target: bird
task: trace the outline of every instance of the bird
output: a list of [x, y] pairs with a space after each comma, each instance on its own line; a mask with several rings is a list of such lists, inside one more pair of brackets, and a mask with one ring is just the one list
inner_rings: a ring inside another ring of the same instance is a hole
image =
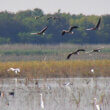
[[0, 96], [3, 97], [4, 97], [4, 92], [0, 91]]
[[97, 110], [101, 110], [101, 108], [99, 104], [97, 102], [97, 98], [94, 98], [94, 102], [96, 109]]
[[18, 68], [13, 69], [15, 68], [10, 68], [6, 71], [14, 71], [16, 75], [17, 74], [18, 74], [19, 71], [20, 73], [20, 69]]
[[43, 16], [35, 16], [34, 18], [37, 20], [38, 19]]
[[90, 73], [94, 73], [95, 72], [94, 69], [89, 70], [92, 72]]
[[71, 82], [68, 82], [64, 84], [66, 86], [73, 85]]
[[58, 19], [58, 17], [52, 16], [51, 16], [46, 19], [48, 20], [53, 19], [54, 20]]
[[62, 36], [66, 34], [65, 33], [75, 34], [74, 33], [72, 30], [76, 28], [80, 28], [77, 26], [72, 26], [67, 30], [62, 30]]
[[80, 51], [85, 51], [85, 49], [77, 49], [77, 50], [68, 54], [67, 58], [68, 60], [71, 56], [71, 55], [75, 54], [73, 55], [78, 55]]
[[85, 29], [89, 31], [93, 30], [97, 30], [99, 27], [101, 21], [101, 17], [100, 17], [97, 24], [95, 24], [97, 25], [91, 28]]
[[101, 49], [105, 48], [103, 47], [95, 49], [94, 49], [88, 52], [85, 52], [90, 54], [91, 53], [97, 53], [101, 51]]
[[43, 34], [44, 36], [44, 32], [47, 30], [48, 26], [44, 27], [40, 32], [36, 33], [29, 33], [32, 35], [42, 35]]
[[42, 96], [42, 93], [40, 93], [41, 99], [41, 108], [44, 109], [44, 104]]
[[15, 95], [14, 90], [13, 88], [13, 91], [9, 92], [9, 96], [10, 95], [14, 97], [14, 93]]

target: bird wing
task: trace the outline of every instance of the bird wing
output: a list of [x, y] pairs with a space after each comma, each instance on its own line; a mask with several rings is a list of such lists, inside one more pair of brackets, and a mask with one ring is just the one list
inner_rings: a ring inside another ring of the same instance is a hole
[[94, 30], [94, 28], [89, 28], [85, 30], [91, 31], [89, 30]]
[[79, 49], [75, 52], [84, 51], [85, 51], [85, 49]]
[[96, 26], [94, 26], [96, 27], [85, 29], [89, 31], [98, 29], [101, 21], [101, 18], [99, 18], [99, 20]]
[[63, 36], [65, 34], [65, 30], [63, 30], [62, 33]]
[[78, 28], [78, 26], [72, 26], [69, 28], [69, 32], [71, 32], [74, 28]]
[[38, 35], [38, 33], [29, 33], [32, 35]]
[[101, 18], [99, 18], [98, 22], [95, 28], [98, 29], [101, 21]]
[[88, 54], [93, 52], [93, 50], [89, 51], [84, 53], [87, 53]]
[[39, 33], [41, 34], [46, 31], [48, 27], [46, 25], [46, 27], [42, 29]]
[[68, 53], [67, 59], [69, 59], [70, 58], [73, 53], [74, 55], [74, 52], [73, 52], [69, 54]]

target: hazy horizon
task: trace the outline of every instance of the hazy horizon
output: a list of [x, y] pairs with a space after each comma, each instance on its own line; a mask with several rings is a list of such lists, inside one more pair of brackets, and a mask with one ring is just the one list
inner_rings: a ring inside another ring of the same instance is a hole
[[109, 3], [110, 5], [110, 0], [96, 0], [98, 1], [94, 0], [90, 1], [91, 0], [83, 0], [83, 3], [82, 0], [55, 0], [56, 1], [52, 0], [45, 0], [45, 3], [44, 0], [28, 0], [28, 3], [27, 0], [18, 0], [20, 1], [14, 0], [0, 0], [1, 1], [0, 4], [0, 11], [19, 12], [17, 11], [31, 10], [37, 8], [38, 8], [42, 9], [45, 14], [50, 13], [52, 14], [58, 11], [58, 9], [61, 9], [61, 13], [62, 12], [73, 14], [77, 14], [92, 15], [101, 15], [110, 14], [110, 8]]

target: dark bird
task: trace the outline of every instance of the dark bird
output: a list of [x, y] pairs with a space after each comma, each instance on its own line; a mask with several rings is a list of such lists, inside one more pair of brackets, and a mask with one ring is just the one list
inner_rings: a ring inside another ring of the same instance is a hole
[[99, 27], [101, 20], [101, 18], [99, 18], [97, 25], [95, 26], [96, 27], [85, 29], [90, 31], [93, 30], [97, 30]]
[[90, 54], [91, 53], [96, 53], [100, 52], [102, 48], [105, 48], [103, 47], [95, 49], [94, 49], [88, 52], [85, 52]]
[[14, 93], [15, 95], [14, 90], [14, 88], [12, 92], [9, 92], [9, 96], [10, 95], [14, 97]]
[[60, 18], [53, 16], [51, 16], [46, 19], [48, 20], [52, 19], [55, 20]]
[[46, 31], [48, 27], [47, 26], [40, 31], [41, 32], [35, 33], [29, 33], [32, 35], [40, 35], [44, 34], [45, 30]]
[[66, 33], [74, 34], [74, 32], [72, 30], [76, 28], [78, 28], [78, 26], [72, 26], [67, 30], [62, 30], [62, 35], [64, 35]]
[[79, 49], [75, 51], [69, 54], [68, 54], [67, 58], [68, 60], [71, 56], [71, 55], [75, 54], [73, 55], [79, 55], [80, 50], [81, 51], [85, 51], [85, 49]]

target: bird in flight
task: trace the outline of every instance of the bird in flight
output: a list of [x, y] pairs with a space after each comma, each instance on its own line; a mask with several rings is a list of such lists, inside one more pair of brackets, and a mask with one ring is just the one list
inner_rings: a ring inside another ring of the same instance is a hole
[[73, 52], [68, 54], [67, 58], [68, 60], [71, 56], [71, 55], [75, 54], [73, 55], [79, 55], [79, 52], [82, 51], [83, 51], [84, 53], [85, 49], [79, 49]]
[[40, 32], [36, 33], [29, 33], [32, 35], [40, 35], [44, 34], [44, 33], [47, 29], [48, 27], [47, 26], [43, 28]]
[[74, 34], [74, 32], [72, 30], [76, 28], [78, 28], [78, 26], [72, 26], [67, 30], [62, 30], [62, 35], [64, 35], [66, 33]]
[[101, 17], [100, 17], [97, 24], [95, 24], [97, 25], [91, 28], [85, 29], [89, 31], [93, 30], [97, 30], [98, 29], [101, 22]]
[[95, 49], [94, 49], [88, 52], [85, 52], [90, 54], [91, 53], [97, 53], [101, 51], [101, 49], [105, 48], [103, 47]]

